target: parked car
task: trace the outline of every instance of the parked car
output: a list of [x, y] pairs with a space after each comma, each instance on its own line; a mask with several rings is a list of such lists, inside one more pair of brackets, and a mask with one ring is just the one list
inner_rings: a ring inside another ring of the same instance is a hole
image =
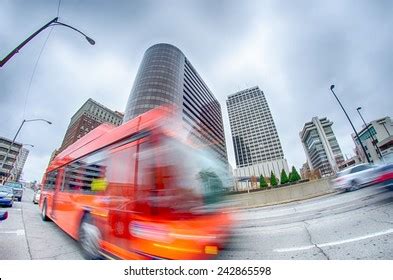
[[7, 186], [12, 187], [14, 195], [14, 199], [15, 198], [19, 201], [23, 200], [22, 199], [23, 193], [23, 187], [22, 183], [18, 182], [7, 182], [3, 185]]
[[0, 221], [2, 221], [8, 218], [8, 212], [1, 212], [0, 210]]
[[376, 170], [376, 177], [374, 183], [388, 187], [392, 189], [393, 189], [393, 163], [389, 163], [391, 164], [387, 164], [380, 167]]
[[365, 186], [372, 184], [375, 180], [377, 167], [372, 164], [360, 164], [355, 166], [348, 168], [338, 173], [337, 174], [336, 178], [332, 180], [334, 188], [336, 189], [348, 191], [353, 191]]
[[7, 186], [0, 185], [0, 205], [3, 206], [12, 207], [14, 198], [13, 189]]
[[41, 191], [42, 190], [38, 189], [34, 192], [33, 198], [33, 202], [34, 204], [38, 204], [40, 199]]

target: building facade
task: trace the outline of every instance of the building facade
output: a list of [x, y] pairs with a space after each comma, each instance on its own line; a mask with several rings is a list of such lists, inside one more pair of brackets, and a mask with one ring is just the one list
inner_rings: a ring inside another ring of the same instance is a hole
[[[17, 167], [17, 163], [21, 160], [20, 152], [22, 149], [27, 150], [22, 148], [22, 144], [17, 142], [13, 142], [12, 148], [11, 146], [12, 140], [0, 136], [0, 184], [4, 183], [7, 179], [10, 180], [17, 180], [18, 176]], [[21, 163], [19, 164], [20, 170], [19, 176], [22, 171], [26, 159], [24, 159], [23, 166]], [[28, 151], [27, 154], [23, 153], [27, 157]], [[8, 156], [6, 156], [9, 149]]]
[[228, 96], [227, 103], [230, 125], [235, 153], [236, 165], [238, 168], [245, 167], [269, 161], [280, 160], [284, 159], [284, 155], [277, 131], [267, 102], [263, 92], [256, 86], [251, 88], [243, 90]]
[[28, 156], [29, 152], [29, 150], [23, 147], [20, 148], [19, 153], [16, 159], [15, 166], [14, 164], [13, 176], [15, 179], [15, 181], [19, 181], [21, 178], [22, 172]]
[[[270, 177], [272, 171], [278, 178], [283, 169], [288, 173], [289, 169], [286, 161], [275, 125], [267, 102], [263, 92], [256, 86], [229, 95], [226, 102], [227, 106], [237, 168], [234, 171], [234, 176], [239, 180], [249, 180], [246, 178], [260, 177], [258, 176]], [[243, 182], [242, 186], [248, 184]]]
[[[366, 151], [371, 162], [374, 163], [380, 163], [385, 161], [385, 158], [389, 162], [393, 155], [393, 143], [392, 139], [393, 133], [393, 123], [390, 117], [385, 117], [372, 121], [362, 128], [358, 133], [360, 140]], [[351, 134], [356, 148], [356, 152], [363, 162], [367, 162], [367, 160], [359, 141], [359, 140], [355, 134]]]
[[103, 123], [110, 123], [118, 127], [122, 122], [123, 118], [123, 114], [119, 112], [110, 110], [110, 109], [99, 103], [90, 98], [82, 105], [82, 106], [72, 117], [69, 125], [66, 132], [61, 146], [51, 157], [53, 158], [59, 153], [98, 126]]
[[326, 117], [322, 118], [314, 117], [311, 122], [307, 122], [299, 134], [306, 156], [308, 164], [311, 170], [320, 170], [321, 176], [326, 176], [331, 175], [338, 171], [338, 167], [344, 160], [344, 158], [336, 138], [332, 129], [333, 122], [329, 121]]
[[177, 48], [169, 44], [156, 44], [149, 48], [145, 53], [140, 66], [128, 100], [123, 123], [151, 109], [164, 105], [169, 105], [174, 108], [189, 134], [189, 138], [201, 145], [210, 148], [214, 153], [223, 163], [227, 164], [227, 156], [222, 117], [221, 108], [219, 103], [185, 55]]

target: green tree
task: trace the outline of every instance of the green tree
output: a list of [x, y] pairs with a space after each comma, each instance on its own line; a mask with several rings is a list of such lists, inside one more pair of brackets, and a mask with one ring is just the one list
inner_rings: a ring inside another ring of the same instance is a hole
[[295, 182], [300, 180], [301, 178], [299, 174], [294, 166], [292, 166], [292, 169], [289, 177], [289, 181], [291, 182]]
[[264, 177], [262, 176], [264, 175], [260, 175], [259, 182], [261, 190], [262, 189], [267, 187], [268, 185]]
[[280, 178], [281, 184], [285, 184], [289, 182], [289, 179], [284, 169], [282, 169], [281, 174], [281, 180]]
[[274, 173], [273, 172], [272, 170], [271, 172], [270, 181], [270, 185], [273, 187], [278, 185], [277, 179]]

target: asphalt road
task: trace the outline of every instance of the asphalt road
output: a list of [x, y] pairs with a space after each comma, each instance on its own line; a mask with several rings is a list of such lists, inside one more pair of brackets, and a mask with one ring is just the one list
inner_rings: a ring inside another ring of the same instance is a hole
[[352, 192], [334, 194], [309, 200], [275, 206], [247, 210], [237, 213], [238, 224], [235, 230], [232, 242], [221, 255], [220, 259], [263, 259], [267, 260], [280, 259], [290, 260], [295, 259], [305, 260], [310, 259], [393, 259], [393, 192], [381, 187], [371, 186]]
[[22, 202], [15, 201], [12, 208], [2, 208], [0, 211], [8, 211], [9, 215], [7, 220], [0, 222], [0, 260], [9, 259], [13, 260], [20, 259], [72, 259], [74, 260], [83, 259], [77, 243], [65, 233], [61, 230], [52, 222], [45, 222], [41, 220], [40, 211], [38, 205], [32, 203], [33, 191], [25, 188]]
[[[220, 253], [220, 259], [324, 259], [393, 259], [393, 192], [380, 187], [373, 186], [353, 192], [335, 194], [299, 202], [267, 207], [245, 210], [234, 213], [237, 220], [237, 225], [233, 232], [234, 236], [227, 249]], [[40, 217], [39, 207], [31, 202], [33, 193], [30, 189], [25, 191], [22, 202], [15, 202], [13, 208], [3, 208], [9, 212], [9, 219], [0, 223], [0, 259], [83, 259], [79, 248], [76, 242], [51, 222], [43, 222]]]

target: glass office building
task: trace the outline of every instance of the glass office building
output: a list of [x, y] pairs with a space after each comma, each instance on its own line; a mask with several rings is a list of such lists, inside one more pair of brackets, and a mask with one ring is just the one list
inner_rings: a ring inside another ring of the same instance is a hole
[[251, 88], [243, 90], [228, 96], [227, 103], [228, 112], [234, 147], [236, 162], [237, 167], [245, 167], [264, 162], [280, 160], [284, 159], [284, 155], [277, 131], [267, 102], [263, 92], [256, 86]]
[[149, 48], [145, 53], [140, 66], [128, 100], [123, 121], [123, 123], [151, 109], [159, 106], [168, 104], [173, 106], [179, 110], [184, 125], [189, 133], [190, 138], [195, 141], [212, 149], [220, 160], [227, 163], [227, 157], [222, 117], [221, 108], [219, 103], [192, 65], [182, 52], [175, 46], [168, 44], [156, 44]]

